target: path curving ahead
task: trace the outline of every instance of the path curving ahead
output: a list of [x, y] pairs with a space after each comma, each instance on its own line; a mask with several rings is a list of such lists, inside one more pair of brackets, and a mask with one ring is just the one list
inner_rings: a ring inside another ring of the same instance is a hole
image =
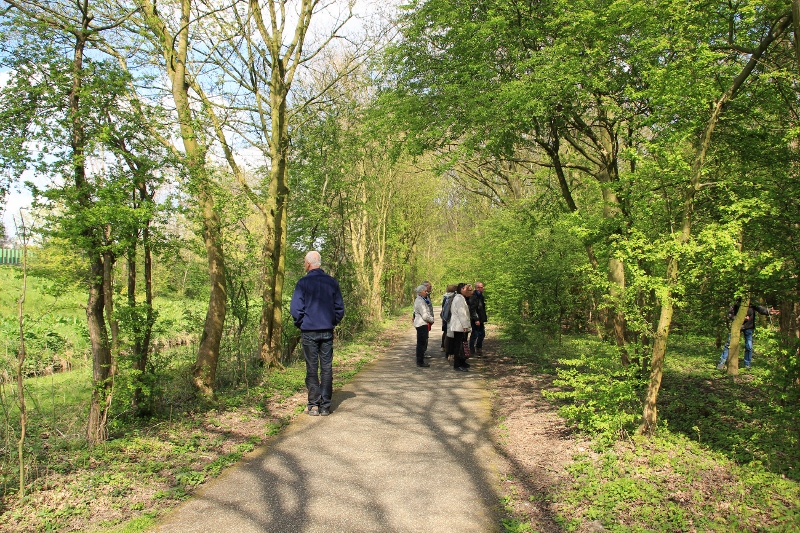
[[334, 392], [331, 417], [298, 416], [277, 439], [257, 450], [196, 493], [192, 498], [170, 513], [152, 530], [159, 533], [176, 532], [486, 532], [499, 531], [496, 455], [489, 436], [492, 421], [489, 396], [479, 371], [482, 361], [472, 358], [472, 373], [455, 372], [441, 355], [438, 339], [440, 334], [435, 323], [430, 342], [430, 368], [416, 368], [414, 355], [415, 331], [408, 323], [408, 332], [398, 337], [397, 344], [364, 368], [350, 384]]

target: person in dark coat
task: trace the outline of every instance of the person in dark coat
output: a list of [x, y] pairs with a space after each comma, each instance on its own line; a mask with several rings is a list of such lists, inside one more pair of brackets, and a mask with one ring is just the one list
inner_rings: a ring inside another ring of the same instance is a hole
[[290, 312], [295, 324], [301, 331], [301, 340], [306, 363], [306, 384], [308, 391], [308, 414], [313, 416], [330, 414], [332, 394], [332, 368], [334, 328], [343, 318], [345, 312], [343, 298], [337, 280], [321, 270], [321, 255], [316, 251], [310, 251], [305, 255], [304, 266], [307, 274], [296, 283], [290, 306]]
[[485, 337], [485, 324], [487, 321], [487, 317], [485, 305], [484, 290], [484, 284], [481, 282], [476, 282], [474, 291], [469, 298], [469, 307], [472, 324], [472, 329], [469, 340], [469, 345], [471, 353], [479, 357], [482, 356], [482, 344]]

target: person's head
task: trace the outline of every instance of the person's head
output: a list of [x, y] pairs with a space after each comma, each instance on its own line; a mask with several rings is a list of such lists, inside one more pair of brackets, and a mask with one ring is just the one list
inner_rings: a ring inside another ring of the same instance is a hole
[[447, 292], [456, 292], [458, 286], [455, 284], [451, 284], [447, 286]]
[[430, 281], [423, 281], [422, 284], [426, 286], [429, 294], [432, 290], [432, 285]]
[[429, 291], [428, 290], [428, 286], [423, 283], [415, 289], [415, 293], [420, 296], [424, 297], [428, 295]]
[[304, 267], [307, 272], [313, 269], [321, 268], [321, 257], [318, 251], [310, 251], [305, 255], [304, 262]]
[[481, 282], [476, 282], [474, 287], [476, 291], [478, 291], [482, 293], [484, 290], [484, 284]]

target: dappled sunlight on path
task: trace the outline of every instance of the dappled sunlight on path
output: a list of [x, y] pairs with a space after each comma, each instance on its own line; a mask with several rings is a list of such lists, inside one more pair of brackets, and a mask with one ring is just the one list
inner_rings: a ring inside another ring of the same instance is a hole
[[416, 368], [414, 356], [415, 331], [410, 326], [396, 344], [364, 369], [354, 381], [333, 395], [333, 414], [328, 417], [298, 417], [278, 439], [260, 449], [201, 490], [154, 529], [159, 532], [230, 531], [244, 532], [283, 531], [481, 531], [499, 531], [496, 459], [490, 436], [491, 419], [489, 398], [483, 378], [478, 372], [456, 373], [440, 355], [437, 335], [432, 335], [429, 352], [432, 356], [430, 368]]

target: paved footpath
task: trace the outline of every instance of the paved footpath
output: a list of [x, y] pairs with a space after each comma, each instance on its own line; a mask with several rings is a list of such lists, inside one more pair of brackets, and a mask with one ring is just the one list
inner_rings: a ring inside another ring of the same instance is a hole
[[[298, 416], [277, 439], [258, 449], [196, 493], [191, 499], [167, 515], [152, 531], [163, 532], [492, 532], [501, 530], [496, 513], [499, 501], [495, 454], [489, 436], [491, 424], [489, 395], [479, 372], [457, 373], [440, 354], [438, 322], [430, 338], [431, 368], [416, 368], [414, 355], [415, 331], [409, 324], [407, 335], [402, 335], [395, 346], [366, 366], [350, 384], [334, 392], [331, 417]], [[473, 370], [479, 370], [482, 360], [472, 358]]]

